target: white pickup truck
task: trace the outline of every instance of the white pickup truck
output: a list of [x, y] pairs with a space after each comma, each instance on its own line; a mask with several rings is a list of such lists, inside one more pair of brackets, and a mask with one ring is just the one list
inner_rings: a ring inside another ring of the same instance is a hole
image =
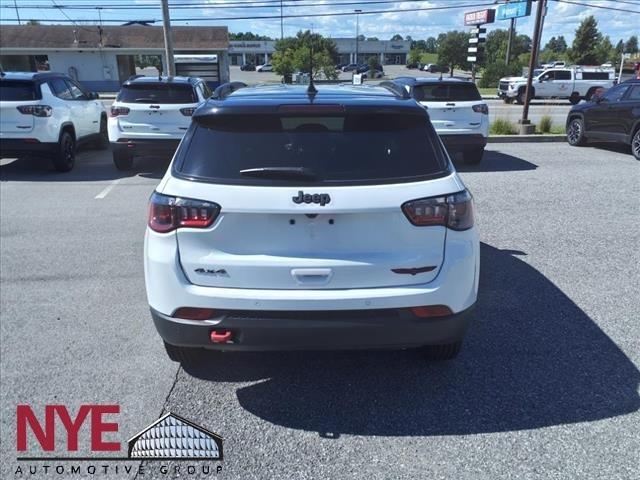
[[[615, 79], [615, 70], [611, 68], [591, 67], [571, 67], [561, 68], [557, 67], [545, 70], [533, 78], [533, 92], [530, 98], [549, 99], [568, 99], [572, 104], [576, 104], [583, 99], [589, 99], [600, 88], [608, 89], [614, 85]], [[525, 103], [527, 78], [523, 77], [506, 77], [499, 80], [498, 94], [507, 104], [515, 101], [519, 104]]]

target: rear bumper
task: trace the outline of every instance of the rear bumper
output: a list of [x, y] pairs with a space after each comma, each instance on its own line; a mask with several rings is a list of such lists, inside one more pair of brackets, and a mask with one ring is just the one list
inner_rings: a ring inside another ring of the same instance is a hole
[[173, 156], [180, 142], [180, 139], [128, 139], [124, 138], [119, 140], [116, 142], [111, 142], [112, 151], [126, 151], [135, 156], [154, 155], [169, 156]]
[[[151, 314], [158, 333], [169, 344], [181, 346], [233, 351], [361, 349], [376, 348], [407, 348], [425, 345], [453, 343], [463, 338], [472, 316], [474, 305], [462, 311], [449, 316], [429, 319], [415, 318], [408, 309], [312, 312], [296, 312], [226, 311], [218, 319], [205, 321], [192, 321], [175, 319], [151, 309]], [[229, 330], [233, 334], [231, 343], [218, 344], [211, 342], [210, 335], [212, 330]]]
[[481, 134], [462, 134], [450, 135], [444, 134], [439, 136], [448, 151], [462, 151], [474, 148], [484, 148], [487, 143], [487, 138]]
[[0, 156], [5, 157], [18, 157], [29, 153], [36, 154], [50, 154], [56, 151], [58, 145], [57, 143], [43, 142], [30, 142], [25, 139], [0, 139]]

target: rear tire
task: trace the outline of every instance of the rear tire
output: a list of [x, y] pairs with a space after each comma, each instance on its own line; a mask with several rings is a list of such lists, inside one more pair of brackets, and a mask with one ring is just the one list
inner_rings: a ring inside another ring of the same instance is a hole
[[128, 152], [124, 151], [113, 151], [113, 161], [115, 165], [118, 170], [123, 171], [130, 170], [133, 165], [133, 159], [132, 155]]
[[583, 121], [579, 118], [573, 118], [568, 125], [566, 130], [567, 142], [572, 146], [582, 146], [586, 144], [586, 138], [584, 132], [584, 125]]
[[569, 102], [573, 105], [575, 105], [579, 103], [581, 99], [579, 95], [575, 92], [569, 97]]
[[168, 356], [172, 361], [180, 363], [183, 367], [192, 368], [201, 365], [206, 358], [206, 353], [204, 349], [200, 348], [182, 347], [169, 344], [164, 341], [165, 350]]
[[469, 165], [478, 165], [481, 161], [483, 157], [484, 151], [484, 146], [479, 148], [475, 148], [471, 150], [467, 150], [463, 152], [463, 158], [465, 163]]
[[459, 341], [454, 343], [441, 345], [428, 345], [420, 347], [419, 351], [425, 359], [433, 361], [444, 361], [453, 359], [457, 357], [461, 349], [462, 341]]
[[58, 150], [54, 153], [53, 162], [54, 168], [59, 172], [68, 172], [72, 170], [75, 164], [76, 146], [74, 137], [69, 131], [62, 131], [58, 145]]
[[[519, 105], [523, 105], [525, 103], [526, 93], [526, 88], [521, 88], [523, 89], [520, 89], [516, 98], [516, 100]], [[529, 96], [530, 101], [532, 99], [534, 95], [533, 94]]]
[[109, 142], [107, 126], [107, 120], [105, 117], [101, 117], [100, 124], [99, 136], [95, 142], [95, 148], [99, 150], [105, 150], [109, 147]]
[[637, 160], [640, 160], [640, 128], [638, 128], [635, 133], [633, 137], [631, 145], [632, 149], [632, 153]]

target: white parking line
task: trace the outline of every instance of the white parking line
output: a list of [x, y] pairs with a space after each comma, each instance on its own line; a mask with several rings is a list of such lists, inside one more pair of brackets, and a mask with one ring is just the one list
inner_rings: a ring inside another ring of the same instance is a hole
[[93, 198], [96, 199], [101, 199], [105, 198], [114, 187], [119, 183], [120, 179], [115, 179], [117, 180], [114, 180], [105, 188], [97, 195]]

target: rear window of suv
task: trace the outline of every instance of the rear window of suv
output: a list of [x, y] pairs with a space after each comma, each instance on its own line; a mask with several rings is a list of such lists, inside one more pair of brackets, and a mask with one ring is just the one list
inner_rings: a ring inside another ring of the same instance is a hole
[[0, 101], [28, 101], [41, 99], [41, 93], [39, 87], [37, 87], [35, 83], [31, 81], [9, 80], [2, 80], [0, 83]]
[[414, 98], [418, 101], [451, 102], [472, 101], [481, 100], [481, 96], [476, 86], [472, 83], [448, 83], [438, 83], [418, 85], [414, 86]]
[[193, 88], [190, 84], [175, 84], [159, 83], [155, 84], [151, 83], [143, 83], [139, 84], [124, 85], [119, 93], [117, 97], [117, 101], [126, 103], [165, 104], [190, 104], [198, 102], [197, 97]]
[[[321, 116], [264, 114], [258, 115], [216, 115], [193, 122], [192, 128], [180, 149], [175, 167], [177, 175], [219, 183], [248, 184], [252, 185], [301, 183], [331, 185], [409, 182], [440, 175], [448, 169], [448, 162], [440, 148], [436, 134], [422, 115], [363, 112]], [[289, 178], [277, 174], [278, 170], [297, 170], [310, 174], [304, 178], [293, 175]], [[272, 175], [251, 175], [246, 171], [269, 170]]]

